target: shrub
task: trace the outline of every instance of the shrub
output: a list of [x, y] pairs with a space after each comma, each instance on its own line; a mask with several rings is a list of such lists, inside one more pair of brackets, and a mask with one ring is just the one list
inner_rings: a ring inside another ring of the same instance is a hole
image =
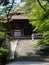
[[3, 64], [1, 63], [5, 64], [8, 60], [9, 58], [9, 55], [10, 51], [8, 49], [0, 48], [0, 63]]
[[3, 42], [5, 39], [5, 33], [4, 32], [0, 32], [0, 47], [1, 47]]

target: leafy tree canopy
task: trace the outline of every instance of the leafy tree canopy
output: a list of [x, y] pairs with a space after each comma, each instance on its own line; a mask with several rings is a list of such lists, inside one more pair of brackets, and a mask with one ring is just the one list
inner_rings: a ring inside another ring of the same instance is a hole
[[[43, 38], [43, 42], [47, 44], [49, 44], [49, 0], [27, 0], [26, 3], [25, 8], [26, 6], [26, 11], [30, 11], [29, 14], [26, 15], [29, 16], [30, 20], [30, 23], [34, 26], [35, 26], [34, 32], [35, 30], [38, 34], [42, 34]], [[30, 10], [31, 8], [31, 12]]]

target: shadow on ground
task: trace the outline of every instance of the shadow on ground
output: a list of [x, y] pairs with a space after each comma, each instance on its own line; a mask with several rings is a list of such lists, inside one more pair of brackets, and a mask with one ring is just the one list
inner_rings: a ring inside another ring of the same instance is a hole
[[49, 58], [49, 45], [43, 45], [45, 46], [41, 46], [41, 48], [36, 51], [36, 54], [43, 57], [48, 58]]
[[49, 60], [49, 45], [44, 45], [46, 46], [41, 46], [40, 49], [36, 49], [36, 53], [35, 54], [33, 53], [27, 53], [27, 56], [17, 56], [17, 54], [15, 54], [15, 60], [18, 61], [45, 61], [47, 60], [44, 60], [48, 58]]

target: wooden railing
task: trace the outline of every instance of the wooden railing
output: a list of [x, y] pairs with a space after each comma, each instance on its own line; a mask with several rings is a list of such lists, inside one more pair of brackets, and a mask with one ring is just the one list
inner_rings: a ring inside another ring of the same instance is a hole
[[12, 36], [14, 37], [10, 37], [10, 40], [22, 39], [32, 39], [32, 37], [30, 36], [24, 36], [16, 37]]
[[10, 40], [22, 39], [33, 39], [31, 38], [36, 39], [43, 39], [42, 35], [38, 35], [34, 34], [30, 36], [18, 36], [16, 37], [12, 36], [11, 35]]

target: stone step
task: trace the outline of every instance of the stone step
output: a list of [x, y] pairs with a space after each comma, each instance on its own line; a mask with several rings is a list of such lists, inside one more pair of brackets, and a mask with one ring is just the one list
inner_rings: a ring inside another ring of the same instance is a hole
[[[37, 40], [19, 40], [16, 42], [16, 41], [14, 41], [12, 43], [13, 44], [13, 48], [14, 48], [14, 45], [15, 43], [17, 43], [17, 45], [15, 49], [15, 59], [17, 59], [18, 60], [19, 59], [19, 60], [29, 60], [30, 59], [30, 60], [33, 59], [34, 57], [36, 57], [35, 51], [36, 52], [35, 49], [33, 48], [33, 45], [36, 43], [37, 43]], [[14, 43], [14, 44], [13, 44]]]

